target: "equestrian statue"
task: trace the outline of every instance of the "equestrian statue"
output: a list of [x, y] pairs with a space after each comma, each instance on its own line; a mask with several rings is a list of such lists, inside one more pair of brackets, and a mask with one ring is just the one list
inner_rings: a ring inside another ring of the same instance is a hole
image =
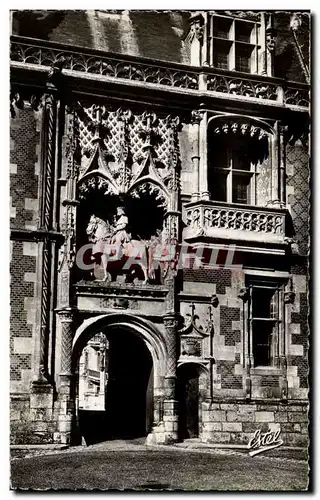
[[170, 260], [172, 260], [169, 254], [168, 249], [162, 237], [162, 233], [158, 231], [156, 236], [152, 236], [150, 240], [138, 240], [132, 239], [131, 234], [127, 230], [129, 222], [124, 207], [118, 207], [117, 212], [112, 225], [95, 215], [91, 215], [86, 231], [90, 242], [93, 243], [92, 250], [92, 259], [102, 272], [102, 278], [96, 281], [114, 281], [115, 276], [121, 274], [125, 274], [127, 282], [137, 281], [140, 269], [143, 283], [156, 280], [156, 269], [160, 268], [160, 279], [164, 276]]

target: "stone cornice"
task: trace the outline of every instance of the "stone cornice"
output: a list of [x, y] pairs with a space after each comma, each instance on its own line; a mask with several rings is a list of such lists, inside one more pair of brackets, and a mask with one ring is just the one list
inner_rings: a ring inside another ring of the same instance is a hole
[[153, 101], [165, 103], [171, 102], [172, 106], [184, 107], [186, 103], [193, 108], [201, 103], [218, 107], [227, 105], [233, 109], [250, 109], [270, 114], [292, 111], [308, 112], [309, 89], [308, 85], [295, 82], [286, 82], [281, 79], [249, 74], [219, 70], [212, 68], [194, 67], [135, 57], [70, 47], [50, 42], [29, 39], [12, 36], [11, 69], [13, 83], [44, 84], [52, 68], [59, 62], [59, 58], [64, 58], [64, 64], [61, 75], [62, 81], [61, 89], [80, 92], [114, 96], [125, 95], [128, 99]]

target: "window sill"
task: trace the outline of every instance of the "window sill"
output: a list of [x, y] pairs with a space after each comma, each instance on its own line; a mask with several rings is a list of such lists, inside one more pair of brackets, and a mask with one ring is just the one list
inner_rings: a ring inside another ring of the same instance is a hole
[[273, 375], [273, 376], [280, 375], [278, 376], [282, 375], [282, 370], [281, 368], [271, 367], [265, 366], [267, 367], [262, 366], [261, 367], [257, 367], [253, 368], [250, 369], [250, 374], [253, 375], [260, 376]]

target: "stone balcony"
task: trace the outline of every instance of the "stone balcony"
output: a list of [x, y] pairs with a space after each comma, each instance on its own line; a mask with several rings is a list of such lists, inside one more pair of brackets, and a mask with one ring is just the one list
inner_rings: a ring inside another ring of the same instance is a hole
[[290, 108], [304, 112], [309, 110], [309, 86], [303, 83], [286, 81], [282, 79], [266, 76], [219, 69], [211, 67], [198, 67], [175, 63], [169, 63], [146, 58], [108, 53], [101, 51], [81, 48], [50, 42], [16, 36], [11, 36], [11, 68], [19, 70], [23, 69], [40, 73], [48, 72], [53, 67], [63, 61], [63, 72], [65, 76], [92, 79], [96, 81], [116, 83], [121, 85], [127, 83], [138, 88], [171, 92], [175, 94], [182, 92], [190, 97], [208, 97], [236, 99], [237, 103], [242, 101], [247, 104], [265, 104], [273, 107]]
[[188, 242], [195, 244], [198, 242], [236, 244], [239, 249], [253, 248], [259, 252], [284, 253], [287, 246], [288, 248], [288, 239], [286, 233], [286, 223], [287, 209], [268, 207], [260, 207], [212, 201], [197, 201], [184, 204], [184, 220], [186, 224], [183, 235], [183, 239]]

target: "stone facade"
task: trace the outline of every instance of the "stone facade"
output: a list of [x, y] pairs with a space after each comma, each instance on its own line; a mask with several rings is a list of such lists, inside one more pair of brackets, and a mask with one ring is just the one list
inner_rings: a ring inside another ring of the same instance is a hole
[[[214, 45], [209, 40], [205, 14], [200, 12], [76, 12], [48, 14], [23, 10], [13, 15], [11, 66], [11, 140], [10, 144], [11, 246], [11, 426], [13, 443], [74, 443], [82, 437], [78, 411], [85, 406], [79, 395], [86, 376], [80, 358], [97, 335], [107, 336], [100, 354], [111, 338], [134, 336], [136, 357], [115, 341], [110, 363], [123, 365], [123, 378], [115, 365], [104, 373], [100, 404], [115, 406], [120, 402], [112, 394], [130, 387], [140, 404], [129, 430], [147, 436], [147, 442], [165, 444], [192, 436], [211, 443], [248, 444], [255, 431], [280, 430], [285, 445], [307, 446], [308, 440], [308, 335], [309, 174], [308, 124], [309, 85], [300, 81], [302, 71], [291, 83], [276, 77], [288, 34], [281, 16], [262, 13], [210, 13], [214, 27], [221, 17], [238, 30], [238, 23], [250, 23], [250, 30], [260, 28], [260, 43], [250, 64], [256, 64], [255, 74], [215, 67]], [[26, 22], [34, 22], [39, 40], [26, 37]], [[41, 32], [40, 16], [47, 16], [50, 35]], [[305, 12], [300, 16], [305, 38], [309, 17]], [[66, 31], [78, 46], [73, 50], [66, 43]], [[297, 62], [294, 55], [288, 74], [293, 75]], [[282, 30], [276, 43], [274, 25]], [[161, 45], [161, 51], [154, 61], [154, 50]], [[117, 413], [112, 413], [111, 420], [116, 427]], [[309, 68], [303, 65], [306, 81]], [[240, 162], [241, 151], [247, 152]]]

